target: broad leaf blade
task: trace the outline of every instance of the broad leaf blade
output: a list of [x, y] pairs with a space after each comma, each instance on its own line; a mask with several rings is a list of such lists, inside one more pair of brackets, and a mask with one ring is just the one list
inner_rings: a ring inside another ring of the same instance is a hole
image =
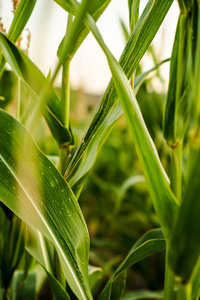
[[91, 299], [91, 295], [88, 282], [88, 271], [87, 267], [88, 263], [89, 239], [87, 228], [76, 199], [69, 186], [54, 166], [37, 147], [24, 127], [6, 112], [0, 110], [0, 200], [24, 221], [39, 231], [51, 241], [57, 249], [63, 268], [66, 278], [74, 293], [81, 299]]
[[[132, 75], [151, 42], [160, 26], [171, 5], [174, 0], [157, 0], [155, 1], [149, 0], [139, 20], [136, 25], [122, 54], [120, 60], [120, 64], [128, 78]], [[103, 97], [99, 108], [90, 125], [77, 150], [73, 157], [69, 166], [65, 174], [66, 179], [70, 179], [72, 177], [79, 166], [82, 158], [88, 146], [97, 134], [104, 121], [107, 117], [117, 100], [117, 94], [114, 85], [113, 81], [111, 81]]]
[[118, 268], [111, 279], [110, 280], [103, 291], [100, 297], [100, 300], [106, 299], [110, 299], [112, 288], [113, 283], [116, 279], [121, 274], [128, 268], [144, 258], [149, 256], [164, 249], [165, 249], [165, 240], [162, 232], [161, 229], [157, 229], [151, 231], [146, 234], [140, 239], [135, 244], [130, 251], [127, 256]]

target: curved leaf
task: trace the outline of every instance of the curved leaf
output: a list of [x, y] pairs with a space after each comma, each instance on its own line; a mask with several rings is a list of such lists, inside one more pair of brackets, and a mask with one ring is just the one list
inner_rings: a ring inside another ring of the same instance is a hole
[[[92, 140], [87, 148], [83, 158], [82, 159], [79, 167], [76, 171], [76, 172], [72, 178], [68, 180], [74, 191], [74, 186], [77, 185], [81, 188], [81, 184], [80, 182], [82, 178], [83, 180], [86, 173], [91, 169], [95, 162], [97, 155], [108, 136], [113, 128], [113, 127], [118, 119], [124, 114], [122, 107], [119, 100], [117, 100], [117, 101], [109, 114], [102, 124], [98, 132]], [[152, 68], [145, 72], [135, 77], [134, 82], [134, 89], [136, 95], [141, 85], [149, 74], [154, 71], [161, 65], [164, 63], [169, 61], [169, 59], [167, 59], [160, 62]]]
[[[48, 81], [42, 73], [30, 59], [19, 49], [5, 36], [0, 32], [0, 47], [7, 61], [10, 65], [12, 69], [38, 96], [43, 88], [43, 87], [47, 85]], [[72, 140], [71, 133], [62, 125], [62, 121], [60, 105], [60, 101], [55, 91], [51, 87], [50, 96], [48, 100], [48, 105], [49, 109], [46, 109], [44, 116], [54, 137], [58, 143], [61, 148], [64, 148], [66, 144], [70, 143]]]
[[[89, 12], [93, 17], [96, 22], [98, 19], [104, 11], [111, 1], [112, 0], [97, 0], [92, 2], [89, 8]], [[83, 25], [80, 29], [78, 34], [76, 34], [76, 36], [72, 46], [72, 50], [70, 54], [68, 54], [72, 57], [74, 56], [77, 50], [88, 34], [89, 32], [88, 28], [83, 24]], [[60, 6], [69, 13], [75, 16], [77, 12], [78, 8], [80, 4], [76, 1], [68, 0], [53, 0]], [[63, 50], [65, 37], [64, 37], [60, 45], [57, 53], [59, 58], [60, 58], [61, 54]]]
[[112, 290], [112, 286], [114, 282], [125, 270], [144, 258], [149, 256], [164, 249], [165, 249], [165, 240], [161, 229], [157, 229], [150, 231], [138, 240], [134, 245], [124, 260], [113, 275], [104, 289], [100, 297], [100, 300], [107, 299], [109, 300], [111, 296]]
[[[174, 0], [149, 0], [127, 43], [125, 48], [122, 54], [119, 62], [125, 73], [128, 78], [132, 75], [151, 42], [160, 26], [171, 5]], [[67, 170], [66, 169], [65, 178], [68, 179], [72, 178], [74, 175], [81, 162], [81, 160], [86, 151], [88, 146], [95, 137], [106, 118], [115, 104], [118, 98], [113, 81], [111, 80], [103, 97], [99, 108], [90, 125], [77, 150], [73, 157]]]
[[6, 112], [0, 110], [0, 200], [24, 221], [39, 231], [51, 241], [57, 249], [63, 268], [66, 278], [71, 288], [79, 299], [92, 299], [89, 287], [88, 278], [88, 262], [89, 238], [86, 225], [76, 199], [69, 186], [51, 162], [47, 158], [37, 147], [24, 127]]
[[44, 269], [45, 270], [48, 277], [52, 292], [59, 300], [68, 300], [70, 299], [68, 294], [67, 293], [58, 281], [53, 275], [52, 270], [51, 272], [51, 267], [48, 261], [49, 260], [48, 256], [51, 251], [50, 247], [54, 249], [52, 243], [50, 246], [50, 241], [49, 241], [37, 231], [32, 228], [27, 226], [26, 246], [26, 250], [30, 253], [31, 256], [35, 258]]
[[88, 15], [88, 23], [95, 37], [105, 54], [107, 58], [120, 101], [132, 133], [138, 154], [149, 190], [158, 217], [166, 238], [168, 238], [171, 232], [175, 218], [177, 214], [178, 204], [169, 186], [169, 179], [162, 165], [158, 155], [157, 150], [145, 124], [143, 117], [133, 91], [128, 80], [123, 71], [119, 63], [117, 62], [108, 48], [105, 44], [101, 35], [95, 23], [92, 18]]

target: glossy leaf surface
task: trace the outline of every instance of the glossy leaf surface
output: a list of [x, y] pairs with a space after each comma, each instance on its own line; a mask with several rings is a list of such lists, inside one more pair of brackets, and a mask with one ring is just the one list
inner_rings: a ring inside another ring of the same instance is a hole
[[76, 199], [69, 186], [54, 166], [37, 147], [24, 127], [6, 112], [0, 110], [0, 200], [24, 221], [32, 226], [39, 231], [51, 241], [57, 249], [63, 268], [67, 280], [75, 294], [81, 299], [91, 299], [91, 295], [88, 282], [88, 261], [89, 239], [87, 228]]

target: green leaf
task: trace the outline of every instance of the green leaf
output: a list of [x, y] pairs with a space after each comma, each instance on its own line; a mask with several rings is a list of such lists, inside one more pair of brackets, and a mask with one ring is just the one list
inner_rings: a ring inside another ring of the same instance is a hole
[[157, 229], [150, 231], [138, 240], [131, 249], [130, 251], [124, 260], [113, 275], [104, 289], [100, 297], [100, 300], [107, 299], [111, 299], [110, 297], [112, 289], [112, 286], [114, 282], [120, 274], [122, 274], [125, 270], [144, 258], [149, 256], [164, 249], [165, 249], [165, 240], [162, 232], [161, 229]]
[[[43, 88], [43, 87], [47, 85], [48, 81], [42, 73], [25, 54], [12, 43], [7, 37], [0, 33], [0, 47], [7, 61], [10, 65], [13, 70], [38, 96]], [[55, 91], [51, 87], [50, 97], [48, 100], [48, 108], [45, 112], [45, 117], [50, 129], [52, 130], [52, 133], [57, 142], [60, 148], [64, 148], [66, 144], [70, 143], [72, 140], [71, 133], [62, 125], [62, 121], [60, 107], [60, 101]]]
[[190, 16], [186, 15], [180, 15], [179, 17], [174, 44], [172, 54], [170, 70], [170, 76], [168, 92], [165, 108], [164, 119], [164, 136], [170, 146], [174, 148], [177, 144], [182, 142], [185, 133], [188, 126], [189, 120], [189, 105], [190, 87], [192, 78], [190, 58], [191, 52], [191, 20]]
[[123, 298], [123, 300], [139, 300], [139, 299], [143, 300], [146, 299], [144, 300], [150, 299], [157, 300], [155, 299], [162, 300], [163, 298], [163, 293], [160, 291], [151, 291], [145, 290], [141, 290], [139, 291], [131, 292], [126, 294]]
[[[93, 17], [95, 21], [97, 21], [107, 7], [111, 1], [112, 0], [96, 0], [91, 3], [89, 8], [89, 12]], [[73, 42], [72, 49], [71, 53], [69, 53], [70, 57], [74, 56], [77, 50], [84, 40], [88, 34], [89, 32], [88, 28], [83, 24], [75, 38]], [[77, 1], [67, 0], [53, 0], [60, 6], [69, 13], [75, 16], [78, 10], [79, 4]], [[58, 52], [58, 57], [60, 58], [64, 45], [65, 37], [64, 37], [59, 47]]]
[[1, 217], [3, 222], [1, 225], [2, 235], [1, 239], [2, 243], [1, 250], [1, 264], [0, 262], [1, 270], [1, 282], [2, 286], [6, 289], [8, 288], [12, 279], [14, 273], [17, 268], [22, 257], [24, 253], [24, 225], [22, 221], [21, 223], [21, 220], [15, 216], [11, 219], [9, 219], [6, 217], [2, 215]]
[[175, 125], [175, 113], [176, 93], [176, 88], [177, 80], [176, 82], [177, 74], [177, 63], [178, 55], [179, 35], [179, 30], [177, 30], [174, 42], [172, 54], [171, 58], [170, 71], [169, 85], [168, 90], [167, 97], [165, 105], [164, 119], [163, 128], [164, 136], [167, 142], [172, 144], [172, 146], [175, 142], [174, 123]]
[[140, 0], [128, 0], [129, 14], [129, 20], [130, 28], [131, 32], [132, 32], [139, 18], [139, 10]]
[[55, 299], [64, 300], [68, 300], [70, 299], [68, 294], [67, 293], [58, 281], [53, 275], [52, 268], [50, 260], [50, 256], [53, 256], [54, 250], [53, 245], [40, 233], [28, 226], [27, 231], [26, 248], [27, 250], [36, 260], [44, 269], [48, 277], [48, 278], [52, 292], [55, 295]]
[[101, 283], [103, 272], [103, 270], [101, 268], [97, 267], [89, 266], [89, 275], [88, 273], [89, 281], [90, 288], [91, 290], [93, 295], [94, 295], [96, 291], [99, 286], [99, 283]]
[[5, 109], [11, 102], [14, 98], [16, 87], [16, 82], [17, 82], [15, 74], [11, 71], [5, 70], [1, 78], [0, 83], [0, 100], [1, 98], [0, 104], [0, 108]]
[[16, 271], [14, 275], [14, 276], [11, 287], [11, 299], [14, 300], [27, 300], [27, 299], [31, 300], [35, 300], [36, 298], [36, 276], [35, 272], [30, 272], [27, 277], [25, 281], [24, 282], [23, 271]]
[[169, 263], [176, 276], [179, 277], [182, 283], [187, 283], [191, 277], [198, 260], [200, 251], [200, 238], [199, 234], [200, 220], [199, 216], [200, 208], [200, 201], [199, 197], [200, 189], [200, 147], [191, 149], [189, 164], [188, 162], [189, 169], [189, 173], [187, 181], [187, 185], [185, 189], [183, 199], [174, 229], [170, 245], [169, 252]]
[[119, 97], [122, 106], [127, 120], [132, 133], [138, 154], [149, 190], [157, 214], [164, 233], [166, 238], [169, 237], [173, 224], [173, 220], [176, 215], [178, 207], [177, 201], [172, 192], [169, 186], [169, 180], [161, 163], [155, 146], [148, 131], [133, 91], [128, 80], [119, 64], [115, 59], [105, 44], [94, 22], [91, 17], [88, 17], [88, 22], [93, 34], [102, 48], [107, 58], [113, 78]]
[[[119, 100], [118, 100], [105, 120], [99, 130], [95, 137], [92, 140], [88, 146], [86, 150], [85, 154], [80, 163], [80, 165], [73, 177], [69, 180], [68, 180], [70, 184], [73, 188], [73, 190], [78, 188], [76, 187], [77, 185], [80, 190], [82, 184], [81, 183], [81, 179], [85, 179], [85, 174], [87, 174], [94, 164], [98, 153], [114, 126], [116, 121], [121, 117], [124, 113]], [[141, 85], [149, 74], [158, 68], [159, 66], [168, 61], [168, 59], [162, 61], [152, 68], [145, 72], [137, 76], [134, 80], [134, 89], [136, 95]]]
[[[134, 29], [124, 50], [120, 59], [120, 64], [128, 78], [132, 75], [150, 44], [161, 24], [171, 5], [174, 0], [149, 0], [137, 24]], [[72, 177], [79, 166], [88, 146], [95, 137], [103, 123], [114, 106], [117, 100], [117, 95], [113, 81], [111, 81], [103, 97], [99, 108], [90, 125], [77, 150], [73, 157], [67, 170], [65, 174], [65, 178], [69, 179]]]
[[[35, 6], [37, 0], [21, 0], [18, 5], [16, 11], [11, 25], [7, 36], [8, 36], [9, 39], [15, 43], [21, 34], [26, 24], [30, 17]], [[6, 60], [4, 59], [2, 53], [0, 53], [0, 77], [1, 77]]]
[[91, 295], [88, 280], [88, 262], [89, 238], [87, 228], [76, 199], [69, 186], [51, 162], [47, 158], [37, 147], [24, 127], [6, 112], [0, 110], [0, 200], [25, 222], [39, 231], [53, 243], [58, 252], [61, 263], [67, 280], [71, 288], [79, 299], [91, 299]]

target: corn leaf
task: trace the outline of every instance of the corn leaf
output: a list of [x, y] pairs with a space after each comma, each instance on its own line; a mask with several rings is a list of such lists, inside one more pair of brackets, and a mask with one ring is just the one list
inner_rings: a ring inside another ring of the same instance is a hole
[[[15, 43], [21, 34], [26, 24], [30, 17], [35, 6], [37, 0], [21, 0], [18, 5], [16, 11], [11, 25], [7, 36], [8, 36], [9, 39]], [[1, 77], [6, 60], [4, 59], [2, 53], [0, 53], [0, 77]]]
[[[0, 33], [0, 47], [7, 61], [10, 65], [12, 69], [38, 96], [48, 81], [42, 73], [25, 54], [12, 43], [7, 37]], [[64, 148], [66, 144], [72, 142], [72, 137], [70, 131], [66, 130], [68, 129], [62, 125], [62, 121], [60, 109], [60, 100], [55, 92], [52, 87], [50, 97], [48, 100], [48, 107], [45, 111], [44, 115], [50, 129], [60, 148]]]
[[187, 283], [190, 279], [193, 272], [194, 268], [197, 263], [199, 257], [200, 249], [200, 239], [199, 232], [200, 220], [199, 216], [200, 208], [200, 202], [199, 198], [200, 188], [200, 148], [193, 148], [190, 157], [189, 164], [189, 173], [188, 177], [187, 184], [184, 194], [183, 199], [175, 226], [170, 245], [169, 256], [169, 263], [176, 276], [177, 276], [181, 279], [182, 283]]
[[114, 282], [126, 269], [130, 267], [139, 261], [151, 255], [164, 249], [165, 249], [165, 240], [162, 232], [161, 229], [157, 229], [150, 231], [138, 240], [134, 245], [124, 260], [113, 275], [104, 289], [100, 297], [100, 300], [107, 299], [109, 300], [111, 296], [112, 292], [112, 287]]
[[168, 88], [167, 99], [165, 105], [164, 119], [163, 128], [164, 136], [165, 138], [168, 143], [174, 144], [176, 140], [175, 137], [174, 126], [175, 128], [175, 113], [176, 93], [176, 86], [177, 80], [176, 82], [177, 72], [177, 63], [178, 55], [179, 35], [179, 29], [178, 31], [179, 26], [178, 25], [175, 38], [173, 48], [171, 59], [170, 70], [169, 86]]
[[173, 48], [170, 70], [170, 76], [168, 92], [167, 99], [165, 107], [164, 122], [164, 136], [170, 146], [174, 147], [183, 140], [189, 121], [189, 102], [191, 79], [192, 77], [190, 60], [191, 50], [191, 19], [189, 15], [184, 15], [180, 14]]
[[54, 248], [52, 244], [50, 244], [50, 241], [46, 239], [45, 238], [42, 234], [38, 232], [29, 226], [27, 226], [26, 247], [26, 249], [35, 260], [43, 267], [47, 274], [52, 291], [53, 294], [60, 300], [68, 300], [70, 299], [68, 294], [67, 293], [58, 281], [53, 275], [51, 265], [49, 261], [49, 253], [53, 253]]
[[138, 20], [139, 16], [139, 10], [140, 0], [128, 0], [129, 14], [129, 20], [130, 28], [131, 32], [132, 32]]
[[[132, 75], [150, 44], [161, 24], [171, 5], [174, 0], [149, 0], [127, 43], [125, 48], [120, 59], [120, 63], [125, 73], [128, 78]], [[73, 176], [80, 164], [83, 156], [87, 148], [96, 135], [105, 120], [116, 102], [118, 97], [115, 88], [113, 81], [111, 80], [105, 93], [100, 104], [99, 108], [90, 125], [77, 150], [73, 157], [67, 170], [65, 174], [65, 178], [69, 179]]]
[[[90, 4], [88, 11], [93, 17], [95, 21], [97, 21], [111, 1], [112, 0], [97, 0]], [[89, 32], [88, 28], [83, 24], [79, 31], [76, 35], [75, 39], [74, 39], [71, 52], [69, 54], [70, 58], [74, 56], [77, 50], [88, 34]], [[63, 0], [53, 0], [60, 6], [69, 13], [75, 16], [78, 10], [80, 4], [76, 1], [68, 0], [67, 1]], [[58, 52], [58, 57], [60, 58], [64, 45], [65, 37], [64, 37], [59, 47]]]
[[[80, 166], [77, 170], [73, 177], [69, 180], [70, 186], [74, 187], [72, 188], [76, 190], [77, 190], [77, 185], [80, 189], [81, 185], [81, 178], [85, 178], [85, 174], [87, 174], [94, 164], [98, 153], [114, 126], [116, 121], [124, 114], [122, 107], [119, 100], [118, 100], [109, 114], [103, 123], [101, 127], [96, 135], [91, 142], [86, 150], [85, 154], [81, 161]], [[168, 61], [168, 59], [162, 61], [152, 68], [145, 72], [137, 76], [134, 80], [134, 89], [136, 95], [141, 85], [149, 74], [157, 69], [159, 66]]]
[[14, 300], [24, 300], [28, 299], [31, 300], [35, 300], [36, 298], [36, 273], [34, 272], [30, 272], [27, 277], [25, 281], [24, 282], [23, 271], [21, 271], [17, 270], [14, 275], [11, 286], [11, 299]]
[[92, 18], [88, 15], [88, 23], [95, 37], [105, 54], [106, 55], [113, 78], [125, 116], [126, 117], [132, 133], [144, 174], [154, 205], [157, 214], [164, 233], [166, 238], [168, 237], [172, 228], [174, 218], [176, 215], [178, 207], [177, 202], [169, 186], [169, 180], [161, 163], [155, 146], [146, 126], [138, 104], [131, 86], [120, 65], [115, 59], [105, 44], [97, 27]]
[[102, 280], [103, 270], [101, 268], [97, 267], [89, 266], [89, 275], [88, 273], [89, 278], [89, 282], [90, 288], [92, 292], [92, 294], [95, 294], [97, 289], [98, 289], [99, 285], [100, 284]]
[[0, 200], [10, 209], [25, 222], [34, 228], [39, 231], [53, 243], [58, 252], [65, 276], [72, 290], [79, 299], [92, 299], [89, 287], [88, 278], [88, 262], [89, 238], [86, 225], [76, 199], [69, 186], [54, 166], [37, 147], [24, 127], [6, 112], [0, 110]]

